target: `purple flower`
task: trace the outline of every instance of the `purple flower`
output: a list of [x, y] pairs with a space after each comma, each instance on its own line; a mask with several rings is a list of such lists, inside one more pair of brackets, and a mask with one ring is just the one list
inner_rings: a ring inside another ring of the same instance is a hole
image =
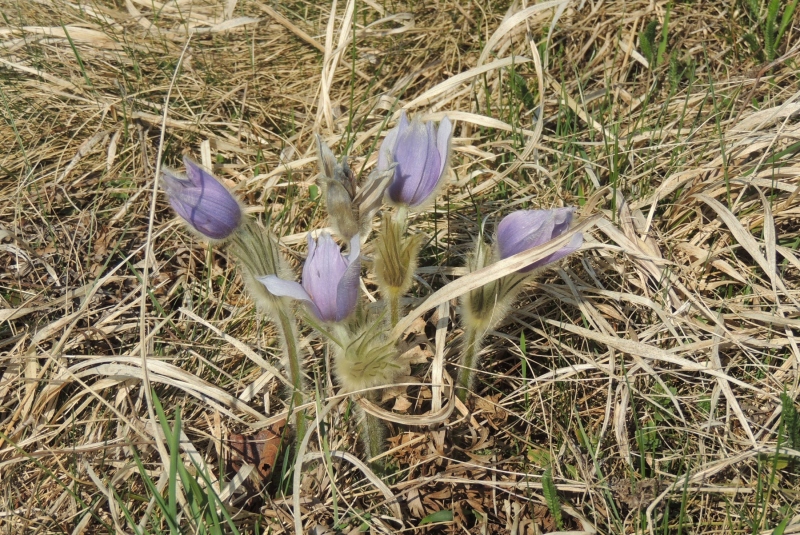
[[164, 168], [162, 176], [163, 186], [173, 209], [194, 229], [208, 238], [218, 240], [226, 238], [236, 230], [242, 218], [242, 211], [238, 202], [226, 188], [211, 174], [188, 157], [183, 157], [186, 168], [186, 178]]
[[274, 275], [257, 278], [273, 295], [284, 296], [304, 301], [310, 310], [319, 320], [329, 322], [339, 322], [344, 320], [355, 310], [359, 291], [360, 263], [360, 237], [356, 234], [350, 241], [350, 254], [346, 256], [342, 255], [338, 246], [328, 233], [322, 232], [316, 242], [308, 234], [308, 256], [303, 267], [302, 284], [281, 279]]
[[[544, 244], [568, 230], [574, 214], [574, 207], [569, 207], [550, 210], [525, 210], [515, 212], [505, 217], [499, 224], [497, 230], [497, 244], [500, 258], [504, 259], [519, 253]], [[580, 248], [583, 242], [583, 235], [579, 233], [574, 235], [568, 244], [554, 253], [518, 271], [523, 273], [556, 261]]]
[[431, 121], [423, 124], [416, 118], [410, 124], [404, 111], [398, 125], [387, 133], [379, 152], [377, 169], [381, 171], [389, 169], [392, 163], [396, 163], [393, 180], [387, 190], [390, 200], [395, 203], [415, 207], [424, 204], [437, 189], [447, 164], [452, 133], [452, 126], [447, 116], [442, 120], [437, 129]]

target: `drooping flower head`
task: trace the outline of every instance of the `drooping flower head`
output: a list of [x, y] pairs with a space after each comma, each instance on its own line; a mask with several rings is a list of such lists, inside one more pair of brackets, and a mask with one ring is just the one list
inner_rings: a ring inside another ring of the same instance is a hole
[[350, 241], [350, 253], [346, 256], [341, 253], [339, 247], [328, 233], [323, 232], [316, 241], [308, 234], [308, 256], [302, 270], [302, 283], [284, 280], [274, 275], [257, 278], [273, 295], [284, 296], [303, 301], [316, 318], [325, 322], [339, 322], [344, 320], [354, 312], [358, 300], [360, 267], [360, 240], [357, 234]]
[[404, 111], [397, 126], [389, 131], [380, 148], [378, 159], [378, 170], [387, 170], [392, 163], [396, 163], [393, 179], [387, 190], [387, 195], [393, 203], [414, 208], [424, 204], [436, 191], [444, 175], [448, 159], [453, 127], [447, 117], [442, 120], [437, 128], [432, 121], [423, 124], [416, 117], [410, 124]]
[[162, 173], [162, 183], [172, 208], [187, 222], [190, 227], [209, 239], [218, 240], [226, 238], [234, 232], [242, 220], [242, 211], [240, 205], [230, 192], [214, 176], [188, 157], [183, 157], [186, 168], [186, 178], [170, 170], [164, 169]]
[[[573, 207], [546, 210], [523, 210], [515, 212], [505, 217], [499, 224], [497, 228], [497, 245], [500, 259], [504, 259], [519, 253], [544, 244], [562, 234], [569, 228], [575, 211]], [[579, 233], [574, 235], [568, 244], [558, 251], [519, 270], [520, 273], [527, 273], [537, 268], [556, 261], [579, 249], [583, 242], [583, 235]]]

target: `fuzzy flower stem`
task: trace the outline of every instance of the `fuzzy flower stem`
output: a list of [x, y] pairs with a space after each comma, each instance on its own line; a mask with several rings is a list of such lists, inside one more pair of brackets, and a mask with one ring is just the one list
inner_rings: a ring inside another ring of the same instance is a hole
[[408, 214], [408, 208], [405, 206], [399, 206], [392, 216], [397, 223], [405, 226], [407, 222]]
[[400, 311], [400, 297], [399, 293], [391, 292], [388, 297], [390, 313], [390, 319], [391, 327], [394, 328], [399, 321]]
[[[384, 427], [379, 418], [361, 409], [364, 417], [360, 431], [362, 440], [365, 448], [366, 458], [371, 459], [384, 453]], [[373, 461], [372, 466], [375, 470], [383, 467], [383, 459]], [[374, 400], [376, 396], [372, 393], [366, 398]]]
[[[292, 319], [285, 308], [279, 308], [277, 312], [280, 334], [283, 339], [288, 358], [290, 379], [293, 386], [293, 392], [291, 398], [292, 404], [295, 408], [303, 404], [303, 399], [302, 391], [303, 389], [301, 367], [298, 342], [294, 323]], [[304, 437], [306, 424], [304, 411], [299, 411], [295, 413], [296, 423], [296, 435], [299, 443]]]
[[474, 371], [478, 363], [478, 355], [480, 348], [480, 336], [477, 329], [474, 326], [464, 325], [464, 344], [461, 357], [461, 367], [459, 371], [456, 383], [456, 394], [463, 403], [466, 399], [468, 394]]
[[[392, 329], [396, 326], [400, 318], [401, 307], [400, 303], [401, 293], [400, 291], [395, 292], [391, 290], [389, 297], [390, 319]], [[403, 228], [407, 228], [408, 210], [406, 206], [399, 206], [393, 217], [394, 221]]]

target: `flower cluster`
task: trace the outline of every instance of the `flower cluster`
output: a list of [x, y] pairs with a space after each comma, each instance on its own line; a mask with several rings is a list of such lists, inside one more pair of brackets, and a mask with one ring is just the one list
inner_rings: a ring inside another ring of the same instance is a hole
[[[409, 231], [408, 216], [429, 206], [446, 183], [454, 125], [445, 117], [438, 125], [415, 118], [410, 122], [403, 112], [396, 126], [388, 131], [378, 150], [376, 166], [361, 185], [344, 157], [339, 161], [320, 135], [316, 139], [319, 167], [319, 180], [330, 226], [346, 248], [346, 254], [330, 233], [321, 230], [315, 238], [308, 234], [308, 250], [299, 282], [280, 253], [277, 237], [244, 214], [240, 202], [207, 170], [185, 157], [186, 176], [165, 169], [161, 179], [171, 206], [191, 229], [214, 243], [227, 242], [240, 264], [247, 287], [261, 309], [272, 317], [279, 327], [293, 390], [290, 400], [296, 405], [304, 402], [305, 391], [295, 312], [330, 344], [335, 376], [343, 391], [376, 399], [375, 389], [391, 385], [409, 369], [390, 333], [404, 313], [403, 301], [413, 282], [424, 234]], [[526, 280], [542, 268], [581, 248], [583, 237], [576, 232], [564, 247], [516, 271], [495, 279], [462, 295], [460, 313], [464, 335], [457, 384], [459, 397], [467, 398], [481, 343], [486, 333], [505, 317]], [[470, 271], [479, 271], [499, 261], [543, 245], [569, 231], [575, 211], [572, 207], [545, 210], [524, 210], [511, 213], [498, 223], [492, 246], [479, 236], [466, 262]], [[360, 297], [363, 248], [373, 230], [377, 230], [372, 256], [363, 262], [373, 269], [382, 301], [376, 306], [362, 306]], [[364, 413], [363, 435], [369, 456], [381, 453], [382, 426], [375, 416]], [[295, 422], [300, 439], [305, 425], [301, 412]], [[387, 206], [376, 229], [376, 217], [385, 202]]]

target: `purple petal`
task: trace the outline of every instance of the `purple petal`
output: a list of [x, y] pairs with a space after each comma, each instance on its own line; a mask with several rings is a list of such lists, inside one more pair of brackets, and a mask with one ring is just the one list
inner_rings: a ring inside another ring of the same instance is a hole
[[398, 125], [388, 131], [386, 136], [379, 149], [378, 155], [377, 170], [382, 171], [386, 171], [395, 160], [394, 157], [398, 136], [403, 133], [408, 129], [408, 120], [405, 111], [402, 111]]
[[436, 172], [440, 166], [438, 151], [434, 145], [432, 123], [424, 124], [415, 119], [404, 134], [398, 136], [395, 154], [395, 160], [398, 164], [395, 174], [395, 178], [388, 190], [390, 198], [395, 202], [415, 206], [421, 203], [435, 187], [438, 176], [432, 177], [428, 169], [433, 168]]
[[[544, 244], [564, 233], [569, 228], [575, 209], [570, 207], [550, 210], [532, 210], [515, 212], [504, 218], [498, 226], [497, 235], [497, 244], [501, 258], [507, 258], [513, 255]], [[552, 254], [529, 265], [518, 272], [526, 272], [556, 261], [576, 250], [583, 244], [582, 234], [576, 234], [566, 246]]]
[[307, 293], [299, 283], [292, 281], [286, 281], [274, 275], [269, 275], [262, 277], [256, 279], [263, 284], [271, 294], [280, 297], [287, 297], [297, 300], [302, 301], [317, 318], [322, 319], [321, 314], [318, 308], [311, 299], [310, 295]]
[[303, 268], [302, 286], [310, 296], [312, 300], [319, 310], [321, 319], [325, 321], [336, 321], [338, 284], [348, 267], [348, 263], [343, 257], [338, 246], [328, 233], [322, 232], [319, 237], [314, 247], [309, 241], [309, 255]]
[[400, 118], [397, 126], [398, 130], [398, 134], [401, 135], [405, 133], [408, 129], [410, 125], [405, 110], [402, 110]]
[[417, 206], [425, 202], [430, 195], [434, 192], [438, 184], [441, 174], [442, 167], [440, 154], [436, 142], [436, 134], [434, 126], [432, 122], [428, 122], [426, 126], [428, 142], [426, 163], [409, 205], [413, 206]]
[[554, 213], [554, 224], [553, 237], [559, 236], [569, 228], [571, 224], [574, 215], [575, 209], [574, 207], [566, 207], [552, 210]]
[[311, 297], [298, 282], [288, 281], [280, 278], [275, 275], [266, 275], [268, 276], [257, 277], [256, 280], [263, 284], [270, 293], [276, 296], [283, 297], [287, 297], [298, 300], [311, 302]]
[[380, 171], [386, 171], [393, 162], [393, 155], [398, 134], [399, 127], [395, 127], [387, 132], [387, 134], [382, 143], [379, 149], [378, 156], [377, 169]]
[[355, 310], [358, 300], [361, 265], [360, 260], [360, 237], [357, 235], [351, 239], [350, 244], [351, 251], [348, 260], [349, 264], [345, 272], [339, 282], [337, 288], [337, 304], [336, 317], [335, 321], [341, 321], [347, 318]]
[[504, 259], [542, 244], [552, 239], [554, 224], [554, 215], [552, 210], [530, 210], [528, 211], [517, 211], [505, 217], [498, 226], [497, 233], [497, 243], [501, 259]]
[[351, 238], [349, 243], [350, 247], [350, 252], [348, 256], [348, 265], [360, 260], [360, 236], [355, 236]]
[[203, 170], [203, 168], [196, 162], [187, 156], [183, 156], [183, 161], [186, 168], [186, 174], [189, 181], [194, 187], [201, 187], [207, 178], [207, 176], [213, 176]]
[[440, 164], [439, 175], [443, 173], [449, 157], [451, 138], [452, 140], [452, 125], [448, 118], [445, 116], [440, 123], [438, 129], [436, 138], [437, 142], [437, 147], [440, 157]]
[[242, 215], [239, 204], [226, 188], [212, 175], [200, 167], [190, 159], [184, 158], [187, 165], [187, 179], [180, 177], [169, 170], [165, 169], [162, 175], [163, 184], [173, 209], [195, 229], [211, 239], [222, 239], [231, 234], [239, 225]]
[[568, 244], [561, 249], [521, 270], [519, 272], [527, 272], [539, 267], [555, 262], [579, 249], [583, 243], [583, 237], [582, 233], [578, 233], [573, 236]]

